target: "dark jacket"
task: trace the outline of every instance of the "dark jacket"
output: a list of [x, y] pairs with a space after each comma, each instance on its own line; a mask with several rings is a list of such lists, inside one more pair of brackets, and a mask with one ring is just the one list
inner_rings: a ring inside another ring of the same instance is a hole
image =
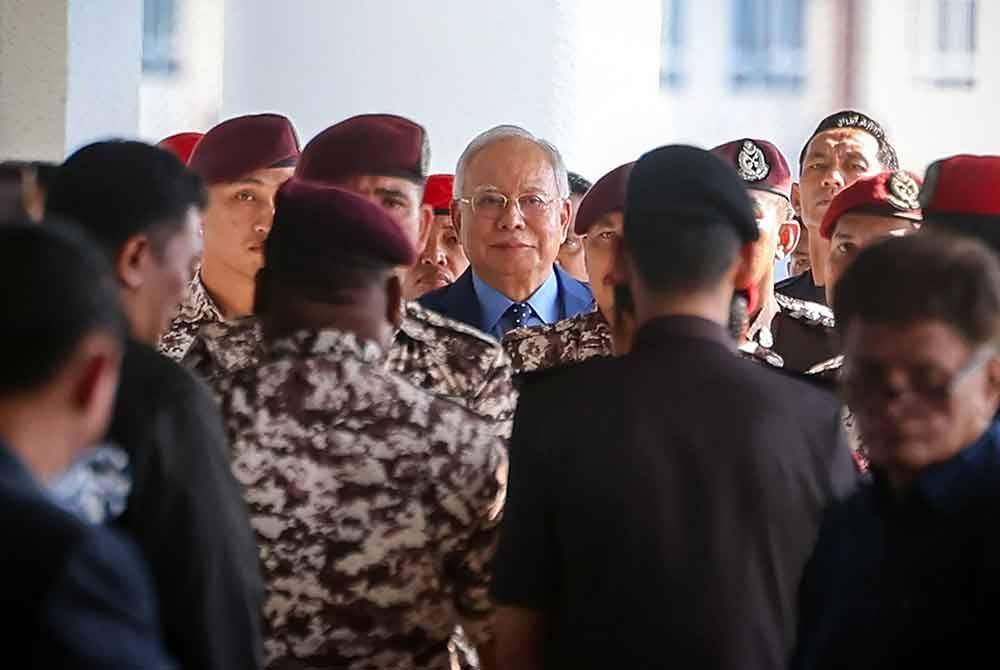
[[257, 549], [241, 489], [230, 470], [229, 448], [217, 406], [206, 386], [177, 364], [147, 346], [133, 341], [128, 344], [122, 367], [121, 382], [108, 439], [130, 453], [133, 484], [124, 514], [116, 520], [116, 526], [138, 544], [151, 568], [161, 606], [160, 613], [167, 647], [183, 668], [227, 670], [262, 667], [261, 608], [264, 594]]
[[4, 667], [43, 668], [164, 670], [176, 667], [168, 658], [161, 643], [153, 587], [137, 550], [107, 529], [86, 525], [72, 514], [55, 506], [16, 457], [0, 444], [0, 530], [4, 539], [0, 551], [0, 573], [6, 577], [0, 621], [0, 642], [3, 648]]
[[834, 498], [852, 488], [856, 475], [840, 427], [840, 408], [832, 397], [804, 383], [734, 356], [734, 345], [722, 326], [691, 317], [668, 317], [648, 323], [637, 332], [632, 353], [620, 358], [598, 359], [528, 377], [521, 396], [510, 446], [510, 479], [500, 545], [494, 564], [493, 596], [498, 604], [541, 610], [548, 618], [547, 668], [641, 668], [664, 667], [755, 670], [784, 667], [794, 642], [796, 587], [816, 537], [822, 512]]
[[[474, 286], [471, 267], [452, 284], [423, 295], [418, 301], [421, 305], [444, 316], [469, 325], [484, 332], [488, 332], [488, 326], [482, 323], [481, 308]], [[561, 306], [561, 318], [565, 319], [583, 313], [592, 311], [594, 303], [593, 295], [588, 285], [575, 279], [555, 264], [554, 268], [559, 286], [559, 298]]]

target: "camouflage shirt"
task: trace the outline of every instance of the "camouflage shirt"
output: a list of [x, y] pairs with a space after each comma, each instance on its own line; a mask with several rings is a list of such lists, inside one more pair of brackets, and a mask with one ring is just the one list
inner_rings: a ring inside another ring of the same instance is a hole
[[224, 322], [221, 311], [210, 297], [203, 283], [199, 271], [189, 286], [187, 295], [180, 305], [178, 311], [168, 330], [161, 338], [159, 345], [160, 352], [179, 363], [184, 359], [201, 328], [207, 324]]
[[489, 641], [488, 564], [495, 548], [506, 470], [505, 451], [488, 424], [456, 404], [427, 393], [385, 368], [383, 351], [376, 345], [335, 330], [301, 333], [260, 345], [258, 363], [221, 377], [216, 384], [233, 449], [234, 472], [244, 487], [269, 589], [264, 611], [268, 627], [265, 649], [271, 667], [378, 668], [448, 668], [447, 642], [459, 621], [475, 645]]
[[[474, 329], [434, 313], [412, 301], [405, 305], [403, 322], [387, 355], [386, 366], [418, 386], [463, 405], [481, 417], [497, 422], [498, 434], [508, 438], [516, 404], [516, 394], [513, 388], [511, 366], [501, 346], [493, 339]], [[204, 326], [184, 358], [184, 363], [210, 381], [224, 371], [230, 371], [255, 364], [262, 337], [258, 321], [252, 317], [228, 323], [216, 322]]]
[[610, 357], [613, 352], [610, 328], [600, 311], [596, 310], [546, 325], [517, 329], [509, 332], [503, 339], [503, 345], [512, 362], [515, 374], [577, 363], [596, 357]]

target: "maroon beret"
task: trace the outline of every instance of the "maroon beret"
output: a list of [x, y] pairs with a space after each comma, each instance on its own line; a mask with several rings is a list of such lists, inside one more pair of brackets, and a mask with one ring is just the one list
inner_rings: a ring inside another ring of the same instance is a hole
[[411, 242], [400, 226], [379, 206], [349, 191], [316, 182], [293, 178], [281, 185], [276, 197], [274, 224], [265, 243], [265, 265], [271, 275], [311, 282], [320, 282], [333, 268], [347, 264], [360, 266], [373, 265], [395, 266], [412, 264], [416, 257], [416, 252]]
[[174, 153], [182, 163], [187, 164], [197, 144], [203, 136], [203, 133], [193, 132], [183, 132], [172, 135], [161, 140], [156, 146], [165, 149]]
[[872, 176], [860, 178], [835, 196], [827, 210], [820, 225], [820, 235], [826, 239], [831, 239], [840, 218], [849, 212], [867, 213], [884, 216], [890, 216], [917, 221], [921, 220], [921, 211], [918, 199], [921, 181], [916, 175], [905, 171], [888, 171]]
[[448, 174], [435, 174], [428, 177], [425, 185], [423, 199], [423, 204], [431, 206], [434, 210], [435, 215], [445, 215], [450, 213], [451, 206], [453, 198], [454, 175]]
[[775, 145], [767, 141], [754, 139], [740, 139], [716, 147], [710, 151], [733, 166], [748, 188], [775, 193], [789, 199], [792, 181], [790, 169], [785, 158]]
[[628, 180], [635, 162], [631, 162], [620, 166], [603, 176], [589, 189], [580, 204], [575, 221], [575, 233], [583, 236], [601, 217], [610, 212], [624, 211]]
[[953, 215], [1000, 216], [1000, 156], [957, 155], [952, 157], [934, 162], [927, 170], [925, 185], [919, 196], [925, 212], [929, 216], [938, 214]]
[[327, 128], [311, 140], [304, 149], [295, 175], [307, 179], [334, 183], [356, 175], [374, 175], [399, 176], [423, 182], [427, 173], [430, 151], [426, 132], [421, 126], [403, 117], [385, 114], [367, 114], [353, 117]]
[[258, 114], [232, 118], [217, 125], [207, 132], [198, 143], [187, 165], [209, 184], [235, 181], [257, 170], [269, 168], [294, 166], [299, 158], [299, 142], [294, 128], [288, 118], [276, 114]]

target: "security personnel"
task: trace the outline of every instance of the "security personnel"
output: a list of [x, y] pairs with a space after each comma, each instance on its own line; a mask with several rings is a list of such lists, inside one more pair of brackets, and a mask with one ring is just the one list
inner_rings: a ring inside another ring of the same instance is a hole
[[920, 200], [923, 208], [925, 228], [930, 231], [939, 230], [975, 236], [1000, 254], [1000, 156], [958, 155], [934, 162], [927, 170], [923, 187], [920, 193]]
[[674, 666], [751, 669], [783, 667], [795, 641], [795, 588], [817, 535], [820, 514], [830, 501], [853, 485], [856, 476], [841, 435], [838, 402], [813, 387], [734, 356], [735, 342], [726, 331], [732, 296], [752, 272], [745, 259], [759, 232], [743, 180], [721, 158], [693, 147], [671, 146], [650, 151], [635, 164], [628, 184], [623, 233], [623, 271], [633, 296], [638, 329], [628, 356], [598, 359], [529, 375], [522, 390], [511, 446], [510, 483], [491, 590], [496, 604], [498, 666], [503, 669], [534, 667], [610, 668]]

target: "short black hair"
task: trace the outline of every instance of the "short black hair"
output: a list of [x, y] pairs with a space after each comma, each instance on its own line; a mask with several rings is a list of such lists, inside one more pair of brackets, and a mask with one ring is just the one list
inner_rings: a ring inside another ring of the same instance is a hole
[[844, 332], [856, 318], [871, 322], [903, 325], [928, 320], [942, 321], [953, 327], [970, 343], [978, 344], [996, 340], [1000, 335], [1000, 261], [992, 251], [974, 239], [953, 234], [920, 232], [903, 238], [892, 238], [864, 249], [849, 266], [835, 287], [834, 306], [838, 331]]
[[74, 153], [58, 170], [48, 192], [46, 212], [73, 220], [88, 232], [112, 258], [116, 258], [125, 242], [138, 234], [148, 234], [155, 244], [161, 239], [157, 233], [182, 229], [190, 207], [204, 209], [207, 204], [207, 193], [201, 179], [187, 168], [169, 151], [136, 141], [112, 140], [91, 144]]
[[719, 215], [630, 212], [630, 224], [624, 237], [625, 245], [643, 282], [652, 290], [668, 293], [702, 289], [717, 283], [730, 267], [744, 242], [733, 224]]
[[567, 173], [570, 192], [573, 195], [585, 195], [588, 190], [592, 187], [592, 183], [581, 175], [571, 171]]
[[828, 116], [821, 121], [805, 143], [800, 153], [799, 162], [799, 171], [801, 175], [809, 145], [818, 134], [830, 130], [845, 128], [862, 130], [870, 134], [877, 140], [879, 149], [877, 155], [877, 159], [884, 170], [899, 170], [899, 162], [897, 152], [887, 136], [883, 126], [869, 116], [854, 110], [842, 110]]
[[6, 358], [0, 368], [0, 393], [7, 394], [30, 390], [41, 386], [54, 377], [86, 336], [99, 331], [123, 342], [127, 332], [127, 322], [119, 301], [117, 285], [106, 257], [84, 232], [72, 225], [53, 226], [17, 223], [0, 227], [0, 312], [4, 321], [0, 330], [0, 350]]

